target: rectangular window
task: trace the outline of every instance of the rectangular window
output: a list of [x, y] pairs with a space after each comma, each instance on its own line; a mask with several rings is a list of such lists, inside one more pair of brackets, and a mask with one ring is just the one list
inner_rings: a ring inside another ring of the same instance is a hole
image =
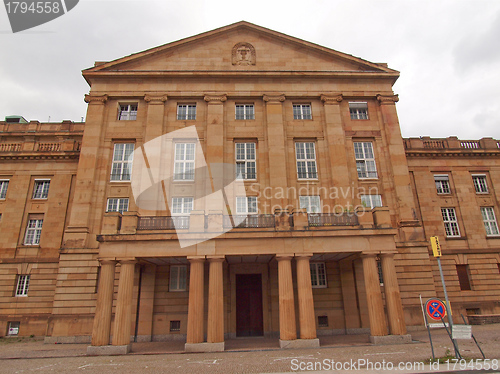
[[469, 266], [467, 265], [456, 265], [456, 268], [459, 282], [461, 291], [462, 290], [471, 290], [470, 276], [469, 273]]
[[174, 180], [178, 181], [181, 180], [187, 180], [194, 181], [195, 157], [195, 143], [175, 143], [175, 153], [174, 176]]
[[298, 179], [318, 179], [316, 160], [315, 149], [315, 143], [311, 142], [296, 142], [296, 155], [297, 169]]
[[193, 209], [193, 197], [173, 197], [172, 200], [172, 204], [171, 211], [172, 215], [189, 215], [190, 213]]
[[382, 202], [381, 195], [361, 195], [361, 203], [364, 207], [372, 209], [376, 207], [382, 207]]
[[33, 191], [33, 195], [32, 198], [35, 199], [47, 199], [48, 197], [49, 190], [50, 184], [50, 180], [35, 180]]
[[324, 316], [318, 316], [318, 327], [328, 327], [328, 316], [326, 315], [322, 315]]
[[255, 119], [254, 105], [252, 104], [236, 104], [235, 111], [235, 119], [238, 120], [251, 120]]
[[498, 236], [499, 234], [498, 226], [496, 220], [496, 218], [494, 212], [493, 207], [481, 207], [481, 212], [487, 236]]
[[325, 263], [310, 263], [311, 281], [313, 289], [314, 288], [327, 288], [326, 269]]
[[302, 209], [306, 209], [308, 214], [309, 213], [321, 213], [321, 209], [320, 196], [300, 196], [299, 198], [300, 208]]
[[20, 322], [18, 321], [12, 321], [8, 323], [8, 328], [7, 335], [10, 336], [15, 336], [19, 334]]
[[187, 265], [170, 265], [170, 274], [169, 291], [187, 291]]
[[177, 109], [177, 120], [196, 120], [196, 104], [178, 104]]
[[30, 275], [18, 275], [16, 289], [15, 296], [18, 297], [24, 296], [28, 296], [28, 291], [30, 279]]
[[236, 173], [238, 179], [245, 179], [252, 180], [256, 179], [256, 143], [235, 143], [236, 163]]
[[308, 120], [312, 119], [311, 105], [309, 104], [293, 104], [293, 114], [294, 120]]
[[129, 203], [129, 199], [127, 198], [108, 198], [106, 211], [109, 212], [117, 212], [122, 213], [128, 211]]
[[434, 175], [434, 179], [436, 187], [437, 193], [440, 194], [449, 194], [451, 193], [449, 181], [449, 176], [447, 175]]
[[255, 214], [258, 212], [257, 207], [257, 197], [255, 196], [250, 196], [248, 197], [237, 197], [236, 200], [236, 214]]
[[445, 228], [446, 236], [449, 237], [460, 237], [459, 227], [458, 224], [457, 219], [454, 208], [441, 208], [441, 211], [444, 224]]
[[119, 115], [118, 119], [121, 120], [136, 120], [137, 116], [138, 105], [136, 104], [120, 104]]
[[0, 199], [5, 199], [9, 183], [9, 180], [0, 180]]
[[24, 243], [26, 245], [38, 245], [40, 241], [41, 232], [42, 232], [43, 219], [29, 219], [27, 225]]
[[481, 194], [488, 193], [488, 189], [486, 179], [486, 175], [472, 175], [472, 177], [476, 193]]
[[373, 146], [371, 142], [354, 142], [354, 146], [356, 163], [358, 175], [359, 178], [378, 178], [376, 167], [373, 150]]
[[132, 162], [132, 157], [134, 149], [134, 143], [116, 143], [114, 146], [111, 175], [111, 181], [130, 181], [131, 176]]
[[366, 102], [350, 102], [349, 105], [350, 114], [350, 118], [353, 120], [364, 120], [368, 119], [368, 107]]
[[180, 331], [180, 320], [175, 320], [170, 321], [170, 332], [176, 332]]
[[377, 259], [377, 265], [378, 277], [380, 285], [383, 286], [384, 283], [383, 278], [383, 273], [382, 264], [380, 259]]

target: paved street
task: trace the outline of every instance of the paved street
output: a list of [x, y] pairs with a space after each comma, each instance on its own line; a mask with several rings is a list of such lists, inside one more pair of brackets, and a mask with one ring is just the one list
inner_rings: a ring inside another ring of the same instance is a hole
[[[350, 337], [337, 336], [329, 346], [316, 349], [282, 350], [270, 347], [258, 348], [259, 340], [254, 338], [249, 347], [221, 353], [192, 354], [178, 353], [159, 353], [158, 348], [163, 343], [138, 343], [133, 345], [134, 352], [126, 356], [89, 357], [85, 355], [87, 345], [77, 344], [45, 344], [41, 341], [15, 342], [3, 340], [0, 344], [0, 373], [142, 373], [282, 373], [294, 371], [328, 371], [333, 369], [337, 372], [346, 372], [359, 371], [368, 373], [385, 371], [416, 372], [450, 371], [464, 369], [478, 369], [486, 367], [484, 361], [476, 361], [482, 357], [473, 341], [459, 340], [460, 351], [463, 356], [475, 359], [472, 364], [456, 363], [443, 364], [423, 367], [421, 363], [428, 362], [431, 352], [426, 331], [412, 332], [413, 343], [404, 345], [374, 346], [360, 339], [352, 341], [350, 346], [341, 344], [343, 340], [348, 341]], [[488, 359], [500, 360], [500, 325], [473, 326], [473, 331]], [[452, 351], [451, 344], [444, 330], [432, 330], [436, 356], [443, 357], [448, 349]], [[498, 371], [499, 360], [496, 365], [489, 367]], [[400, 364], [409, 370], [397, 370]], [[496, 363], [492, 360], [490, 364]]]

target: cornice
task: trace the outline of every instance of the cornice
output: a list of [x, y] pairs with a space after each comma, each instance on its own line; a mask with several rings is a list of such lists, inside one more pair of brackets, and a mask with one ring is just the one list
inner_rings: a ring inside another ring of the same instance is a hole
[[380, 104], [381, 105], [395, 104], [395, 103], [399, 101], [399, 99], [398, 95], [382, 95], [378, 94], [376, 97]]
[[270, 95], [264, 94], [263, 96], [263, 100], [266, 102], [277, 103], [284, 102], [286, 98], [284, 94], [278, 95]]
[[322, 94], [320, 97], [321, 99], [324, 103], [326, 105], [338, 104], [343, 101], [343, 96], [342, 94], [334, 95], [326, 95]]
[[212, 94], [208, 94], [204, 96], [204, 100], [209, 103], [222, 103], [226, 101], [227, 100], [227, 96], [226, 94], [216, 95]]
[[84, 101], [89, 104], [104, 104], [108, 99], [108, 95], [99, 95], [101, 96], [85, 94]]
[[494, 150], [489, 151], [481, 150], [469, 151], [461, 149], [453, 150], [430, 150], [426, 149], [416, 150], [412, 149], [405, 151], [407, 157], [424, 158], [436, 158], [455, 157], [459, 158], [470, 157], [500, 157], [500, 148], [498, 151]]
[[154, 104], [160, 105], [167, 101], [167, 97], [168, 98], [166, 94], [157, 95], [145, 94], [144, 99], [147, 102], [152, 105], [156, 105]]
[[0, 154], [0, 161], [23, 161], [52, 160], [56, 161], [69, 160], [78, 160], [79, 158], [80, 152], [69, 152], [61, 154], [39, 154], [41, 153], [33, 154]]

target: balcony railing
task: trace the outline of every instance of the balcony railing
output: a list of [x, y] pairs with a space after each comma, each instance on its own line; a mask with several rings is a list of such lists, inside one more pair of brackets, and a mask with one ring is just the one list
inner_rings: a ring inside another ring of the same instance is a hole
[[336, 226], [354, 226], [358, 225], [358, 217], [353, 213], [319, 213], [317, 214], [308, 214], [308, 222], [310, 227]]
[[[229, 216], [227, 215], [223, 216], [223, 226], [225, 229], [238, 228], [275, 228], [275, 219], [274, 215], [264, 214], [253, 214], [247, 216], [241, 215], [237, 215]], [[242, 221], [238, 224], [236, 223]]]
[[189, 216], [159, 216], [157, 217], [145, 216], [138, 217], [137, 230], [166, 230], [185, 229], [189, 229]]

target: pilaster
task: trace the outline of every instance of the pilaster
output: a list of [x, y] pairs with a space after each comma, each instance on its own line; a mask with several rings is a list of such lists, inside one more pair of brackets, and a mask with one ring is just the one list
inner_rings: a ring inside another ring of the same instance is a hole
[[270, 172], [269, 170], [270, 186], [272, 188], [271, 209], [272, 212], [276, 208], [284, 209], [287, 205], [288, 201], [285, 197], [279, 198], [275, 198], [277, 189], [287, 185], [285, 142], [285, 132], [283, 118], [283, 103], [285, 100], [285, 95], [271, 95], [265, 94], [263, 97], [266, 107], [265, 111], [267, 127], [267, 142]]
[[90, 225], [91, 205], [93, 196], [93, 192], [98, 171], [97, 163], [98, 161], [98, 153], [101, 146], [101, 142], [102, 132], [105, 127], [104, 125], [105, 105], [108, 99], [108, 95], [85, 95], [85, 100], [88, 104], [86, 120], [82, 142], [83, 146], [80, 152], [78, 167], [76, 178], [76, 183], [69, 223], [64, 235], [63, 243], [63, 247], [68, 248], [80, 248], [88, 246], [88, 238], [90, 231]]
[[345, 191], [339, 195], [334, 205], [338, 204], [345, 207], [348, 202], [345, 196], [350, 196], [351, 194], [346, 192], [348, 188], [353, 188], [350, 184], [350, 176], [347, 159], [345, 134], [340, 107], [344, 97], [340, 94], [334, 94], [332, 95], [321, 95], [321, 99], [324, 103], [325, 123], [326, 132], [325, 133], [326, 142], [328, 146], [329, 162], [331, 166], [332, 185]]
[[162, 135], [163, 133], [163, 127], [165, 102], [167, 101], [167, 94], [146, 94], [144, 97], [145, 102], [148, 103], [147, 112], [147, 116], [145, 130], [145, 136], [144, 141], [145, 143], [149, 141]]

